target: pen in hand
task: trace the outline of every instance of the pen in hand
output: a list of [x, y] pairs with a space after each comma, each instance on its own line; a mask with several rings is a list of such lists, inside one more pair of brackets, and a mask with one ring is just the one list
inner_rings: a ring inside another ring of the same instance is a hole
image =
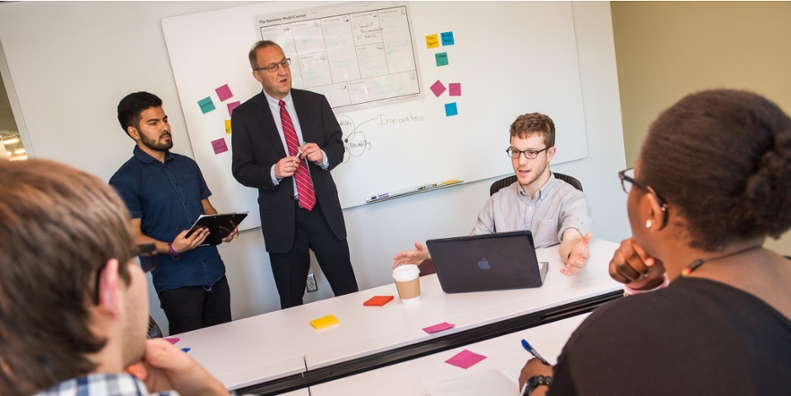
[[524, 349], [530, 353], [536, 358], [540, 360], [544, 365], [550, 366], [550, 363], [543, 358], [527, 341], [523, 339], [521, 342]]
[[308, 143], [305, 141], [303, 141], [301, 146], [298, 149], [298, 151], [296, 155], [299, 158], [302, 154], [302, 148]]

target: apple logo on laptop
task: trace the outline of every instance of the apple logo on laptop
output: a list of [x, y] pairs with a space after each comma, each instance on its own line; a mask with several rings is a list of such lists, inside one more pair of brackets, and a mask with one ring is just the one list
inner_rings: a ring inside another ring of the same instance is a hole
[[487, 270], [490, 269], [490, 266], [488, 261], [484, 258], [482, 260], [478, 262], [478, 267], [483, 270]]

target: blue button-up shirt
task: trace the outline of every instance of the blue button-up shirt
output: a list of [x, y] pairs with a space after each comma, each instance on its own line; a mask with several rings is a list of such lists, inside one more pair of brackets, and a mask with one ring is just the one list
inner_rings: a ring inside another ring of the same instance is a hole
[[[118, 192], [126, 204], [132, 219], [141, 218], [141, 230], [143, 234], [160, 241], [171, 242], [182, 231], [190, 228], [197, 218], [204, 213], [201, 201], [211, 195], [200, 170], [194, 160], [178, 154], [166, 152], [164, 164], [135, 146], [132, 157], [110, 178], [110, 183]], [[157, 292], [190, 286], [202, 286], [206, 289], [221, 279], [225, 272], [225, 267], [215, 246], [205, 246], [184, 252], [177, 261], [166, 254], [158, 254], [157, 265], [153, 273], [153, 283]]]

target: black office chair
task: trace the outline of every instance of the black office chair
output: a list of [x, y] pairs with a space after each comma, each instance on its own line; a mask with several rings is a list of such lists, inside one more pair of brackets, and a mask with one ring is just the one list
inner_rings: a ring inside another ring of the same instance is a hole
[[148, 339], [157, 338], [162, 338], [163, 334], [159, 326], [153, 318], [149, 314], [149, 324], [147, 336]]
[[[501, 189], [510, 185], [517, 181], [516, 174], [496, 181], [491, 185], [490, 190], [490, 196], [492, 195]], [[583, 191], [582, 185], [579, 180], [571, 176], [559, 173], [552, 172], [555, 178], [562, 180], [568, 183], [577, 189]]]

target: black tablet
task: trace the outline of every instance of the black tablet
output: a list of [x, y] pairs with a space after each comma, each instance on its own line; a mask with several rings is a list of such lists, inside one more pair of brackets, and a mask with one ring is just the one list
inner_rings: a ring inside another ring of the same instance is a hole
[[202, 245], [208, 245], [212, 246], [222, 243], [222, 239], [227, 237], [241, 222], [248, 215], [248, 211], [241, 213], [231, 213], [208, 215], [201, 215], [192, 226], [186, 236], [187, 238], [191, 236], [193, 232], [204, 228], [208, 228], [210, 232], [209, 236], [205, 240]]

